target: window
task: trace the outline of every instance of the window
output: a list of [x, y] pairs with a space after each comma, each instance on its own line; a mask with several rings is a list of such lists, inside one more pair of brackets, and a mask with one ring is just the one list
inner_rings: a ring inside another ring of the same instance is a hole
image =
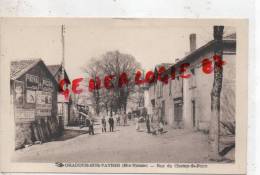
[[195, 71], [193, 67], [191, 70], [192, 75], [195, 75]]
[[153, 110], [155, 107], [155, 99], [152, 99], [151, 102]]
[[176, 98], [173, 100], [174, 104], [174, 121], [178, 123], [177, 124], [183, 120], [183, 100], [180, 96], [179, 98]]
[[170, 81], [169, 84], [169, 96], [173, 95], [172, 94], [171, 90], [172, 88], [172, 80], [168, 80]]
[[157, 97], [162, 97], [163, 93], [163, 83], [159, 82], [157, 83], [157, 87], [156, 94], [157, 92]]
[[160, 83], [160, 97], [164, 96], [163, 95], [163, 83]]
[[189, 79], [189, 89], [197, 88], [196, 87], [196, 75], [195, 68], [191, 68], [193, 69], [190, 69], [191, 74], [192, 74], [190, 78]]

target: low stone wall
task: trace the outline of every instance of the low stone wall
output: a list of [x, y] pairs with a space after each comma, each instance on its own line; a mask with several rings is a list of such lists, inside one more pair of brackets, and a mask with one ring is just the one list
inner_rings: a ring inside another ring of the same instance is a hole
[[29, 123], [16, 123], [15, 129], [16, 127], [15, 144], [15, 149], [19, 149], [24, 147], [26, 145], [34, 144], [37, 140], [41, 143], [49, 141], [60, 136], [62, 132], [62, 128], [60, 128], [57, 121], [55, 117], [49, 117], [45, 119], [39, 119], [33, 122]]
[[16, 124], [15, 128], [16, 132], [15, 139], [15, 149], [18, 149], [24, 147], [24, 145], [28, 144], [32, 144], [33, 142], [32, 136], [31, 123], [20, 123]]

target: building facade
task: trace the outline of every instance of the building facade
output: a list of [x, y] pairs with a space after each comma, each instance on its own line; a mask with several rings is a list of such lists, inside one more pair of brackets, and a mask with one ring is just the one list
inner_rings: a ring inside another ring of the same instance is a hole
[[11, 62], [10, 89], [13, 109], [13, 113], [15, 124], [15, 149], [18, 149], [28, 145], [32, 144], [36, 141], [44, 142], [49, 141], [54, 138], [60, 135], [61, 131], [56, 117], [57, 115], [57, 101], [58, 85], [50, 72], [44, 63], [41, 59], [35, 59], [33, 60], [27, 60], [15, 61]]
[[[216, 42], [213, 40], [199, 48], [196, 48], [196, 35], [192, 34], [190, 37], [190, 52], [183, 58], [167, 69], [166, 74], [169, 77], [168, 84], [161, 81], [156, 81], [149, 86], [149, 105], [153, 115], [163, 119], [164, 122], [174, 128], [181, 128], [199, 130], [208, 132], [211, 113], [211, 92], [213, 85], [214, 75], [213, 71], [210, 73], [206, 73], [203, 69], [203, 60], [207, 58], [209, 61], [213, 61], [214, 49]], [[221, 110], [220, 112], [222, 121], [235, 121], [235, 85], [236, 43], [235, 34], [233, 34], [223, 39], [223, 59], [225, 63], [223, 66], [223, 77], [221, 97]], [[188, 78], [182, 78], [180, 73], [181, 65], [186, 63], [190, 65], [185, 69], [185, 74], [191, 76]], [[155, 72], [157, 72], [160, 65], [156, 68]], [[173, 79], [173, 74], [175, 78]]]
[[[70, 95], [68, 99], [65, 99], [64, 95], [58, 93], [57, 97], [58, 113], [58, 118], [61, 118], [57, 121], [62, 121], [63, 125], [64, 126], [68, 126], [70, 123], [72, 112], [71, 113], [72, 101], [71, 97]], [[68, 82], [68, 84], [72, 84], [71, 83], [66, 71], [64, 69], [64, 76], [63, 74], [62, 65], [49, 65], [47, 66], [49, 70], [55, 79], [58, 85], [62, 79], [66, 79]]]

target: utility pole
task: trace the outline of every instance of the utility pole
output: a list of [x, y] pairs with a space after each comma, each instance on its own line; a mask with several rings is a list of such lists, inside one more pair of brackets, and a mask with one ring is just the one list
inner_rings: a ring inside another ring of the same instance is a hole
[[[211, 117], [209, 135], [210, 149], [210, 153], [209, 155], [211, 160], [213, 160], [218, 161], [222, 159], [220, 155], [219, 154], [219, 143], [220, 123], [220, 98], [222, 86], [223, 72], [223, 67], [218, 65], [218, 62], [214, 61], [214, 78], [213, 87], [211, 93]], [[223, 34], [224, 26], [214, 26], [214, 39], [215, 43], [214, 48], [214, 53], [215, 57], [218, 57], [222, 62], [223, 58]]]
[[[62, 51], [62, 59], [61, 64], [62, 70], [61, 75], [62, 79], [65, 79], [65, 68], [64, 70], [65, 64], [65, 40], [64, 36], [65, 30], [65, 26], [66, 25], [62, 24], [61, 29], [61, 35]], [[66, 100], [65, 97], [63, 97], [62, 102], [62, 118], [61, 116], [62, 120], [62, 128], [64, 128], [64, 101]]]
[[62, 73], [64, 79], [64, 73], [65, 75], [64, 71], [65, 61], [65, 42], [64, 44], [65, 40], [64, 36], [65, 30], [65, 26], [63, 23], [61, 30], [61, 37], [62, 41], [61, 39], [62, 45], [62, 64], [61, 62], [62, 66]]

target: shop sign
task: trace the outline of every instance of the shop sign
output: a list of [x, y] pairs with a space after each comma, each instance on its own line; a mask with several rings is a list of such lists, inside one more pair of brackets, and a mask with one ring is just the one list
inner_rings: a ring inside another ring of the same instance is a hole
[[23, 107], [24, 101], [24, 83], [20, 81], [14, 81], [14, 103], [17, 108], [19, 108]]
[[35, 110], [33, 109], [15, 109], [15, 118], [16, 122], [27, 122], [34, 121], [35, 119]]
[[32, 90], [27, 90], [26, 93], [26, 103], [35, 104], [36, 100], [36, 92]]
[[52, 105], [52, 94], [51, 92], [37, 91], [36, 92], [36, 115], [39, 116], [49, 116], [51, 115]]
[[29, 89], [38, 90], [39, 84], [39, 77], [34, 75], [28, 74], [26, 74], [26, 88]]
[[54, 90], [53, 84], [50, 80], [46, 79], [42, 79], [42, 90], [44, 91], [53, 92], [53, 88]]
[[48, 108], [41, 107], [40, 109], [36, 109], [36, 116], [51, 116], [51, 108], [47, 107]]

